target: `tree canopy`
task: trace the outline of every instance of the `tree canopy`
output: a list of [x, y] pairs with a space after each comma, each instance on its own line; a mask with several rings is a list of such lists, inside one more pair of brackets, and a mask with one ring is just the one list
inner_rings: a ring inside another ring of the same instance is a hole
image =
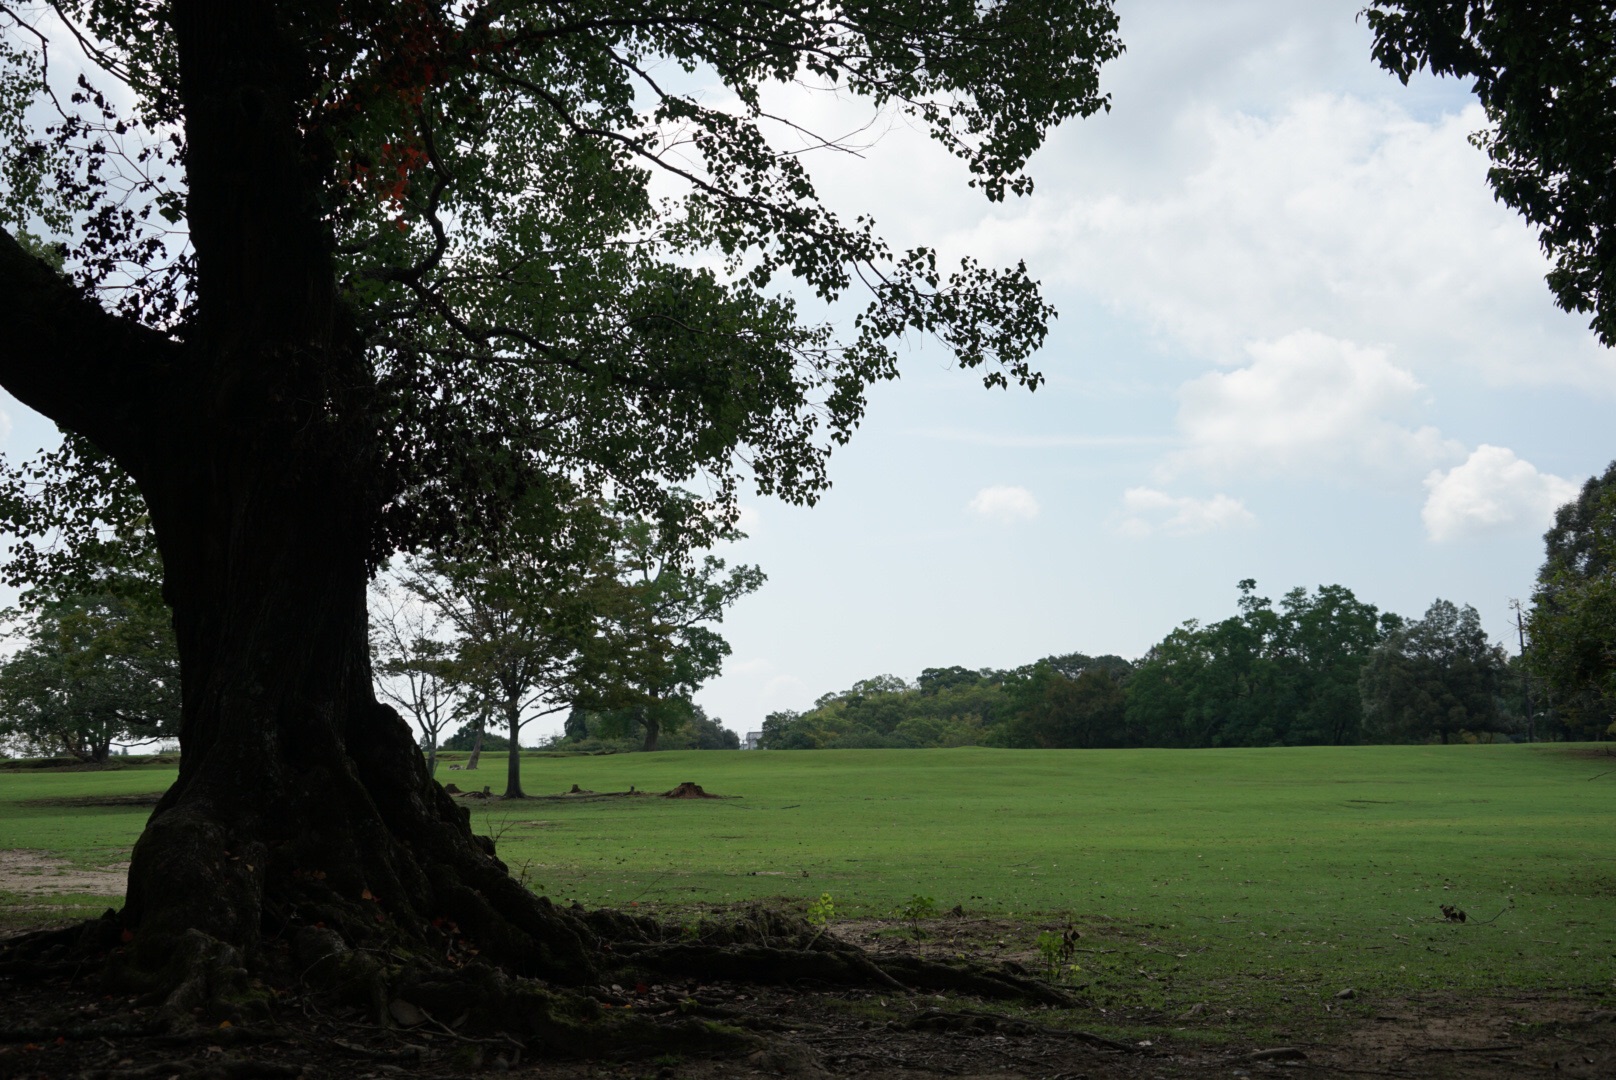
[[[790, 499], [812, 499], [825, 485], [825, 455], [860, 423], [864, 385], [896, 374], [895, 340], [911, 330], [937, 335], [992, 385], [1039, 382], [1030, 362], [1051, 312], [1022, 268], [940, 267], [931, 249], [890, 250], [866, 217], [848, 223], [820, 201], [800, 154], [776, 145], [799, 126], [771, 111], [770, 86], [805, 81], [906, 112], [960, 158], [990, 200], [1031, 189], [1023, 167], [1051, 124], [1105, 107], [1096, 72], [1120, 47], [1108, 3], [967, 5], [929, 0], [830, 10], [693, 3], [644, 10], [611, 4], [248, 5], [229, 24], [191, 19], [189, 4], [57, 5], [96, 45], [104, 73], [136, 102], [121, 112], [94, 89], [48, 131], [28, 130], [20, 106], [43, 89], [43, 61], [17, 41], [30, 24], [15, 10], [4, 69], [20, 152], [8, 165], [0, 224], [48, 227], [60, 240], [69, 273], [118, 297], [118, 309], [159, 331], [122, 357], [123, 391], [158, 392], [164, 355], [208, 332], [210, 315], [250, 288], [254, 322], [316, 320], [345, 338], [373, 374], [361, 409], [377, 423], [371, 556], [485, 536], [519, 490], [563, 500], [608, 481], [637, 509], [660, 508], [666, 483], [706, 477], [723, 504], [741, 477]], [[263, 131], [229, 130], [246, 102], [194, 96], [237, 51], [249, 60]], [[209, 274], [210, 259], [232, 260], [245, 242], [305, 263], [291, 280]], [[850, 334], [803, 313], [801, 295], [858, 304]], [[80, 394], [68, 426], [112, 447], [89, 396]], [[310, 416], [348, 412], [334, 385], [308, 388]], [[148, 166], [135, 182], [114, 183], [107, 158], [122, 155]], [[68, 291], [36, 277], [32, 287], [67, 305]], [[332, 295], [309, 311], [308, 275]], [[28, 253], [11, 247], [7, 261], [22, 275]]]
[[1529, 668], [1548, 685], [1555, 718], [1583, 737], [1599, 737], [1616, 724], [1616, 465], [1614, 461], [1603, 474], [1588, 478], [1577, 498], [1558, 508], [1554, 526], [1545, 534], [1546, 558], [1538, 576], [1527, 623], [1529, 643], [1526, 655]]
[[1117, 655], [1056, 654], [1012, 670], [926, 667], [913, 683], [891, 674], [858, 681], [847, 690], [822, 695], [807, 711], [780, 710], [765, 717], [761, 742], [764, 749], [911, 748], [974, 745], [1011, 748], [1214, 747], [1416, 742], [1489, 737], [1515, 730], [1518, 710], [1502, 680], [1507, 664], [1501, 649], [1487, 640], [1474, 609], [1440, 601], [1414, 623], [1360, 600], [1341, 584], [1291, 589], [1277, 606], [1248, 578], [1238, 584], [1237, 615], [1211, 624], [1187, 620], [1133, 663]]
[[1366, 728], [1380, 741], [1421, 741], [1434, 737], [1445, 743], [1460, 732], [1489, 732], [1502, 730], [1504, 719], [1498, 706], [1507, 662], [1502, 648], [1488, 641], [1475, 608], [1437, 599], [1420, 619], [1393, 629], [1373, 653], [1361, 676]]
[[[66, 0], [43, 9], [0, 3], [0, 126], [9, 148], [0, 179], [0, 384], [72, 435], [32, 496], [70, 527], [97, 528], [136, 491], [153, 525], [182, 668], [181, 771], [135, 847], [120, 928], [133, 943], [123, 962], [207, 981], [294, 927], [321, 923], [353, 945], [382, 935], [443, 956], [443, 918], [477, 927], [484, 955], [514, 971], [588, 982], [603, 957], [583, 923], [526, 893], [428, 774], [405, 723], [375, 699], [365, 617], [366, 576], [398, 552], [496, 551], [513, 511], [558, 512], [581, 497], [607, 497], [697, 544], [734, 519], [739, 485], [806, 502], [826, 488], [826, 456], [860, 424], [870, 383], [895, 377], [899, 339], [930, 334], [992, 386], [1038, 385], [1031, 359], [1052, 314], [1023, 267], [943, 266], [931, 248], [892, 249], [866, 215], [844, 217], [820, 200], [802, 151], [835, 141], [808, 130], [780, 89], [801, 82], [903, 114], [951, 151], [990, 201], [1031, 190], [1024, 167], [1053, 124], [1105, 108], [1098, 69], [1121, 49], [1109, 0], [899, 0], [839, 6], [613, 2]], [[83, 51], [89, 70], [76, 90], [57, 94], [48, 60], [68, 40]], [[669, 494], [679, 484], [704, 492], [700, 513]]]

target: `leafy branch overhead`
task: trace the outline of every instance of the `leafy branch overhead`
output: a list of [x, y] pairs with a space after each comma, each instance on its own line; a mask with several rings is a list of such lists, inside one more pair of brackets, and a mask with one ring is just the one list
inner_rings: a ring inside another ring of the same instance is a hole
[[[1021, 266], [990, 270], [968, 259], [948, 272], [930, 248], [892, 251], [867, 216], [848, 222], [822, 203], [795, 142], [808, 135], [770, 109], [770, 87], [806, 83], [907, 113], [961, 160], [990, 200], [1031, 190], [1024, 166], [1051, 124], [1107, 107], [1097, 70], [1120, 51], [1115, 16], [1104, 2], [974, 4], [928, 0], [828, 8], [690, 2], [636, 9], [603, 4], [451, 4], [419, 2], [308, 8], [292, 42], [308, 63], [293, 99], [304, 167], [331, 238], [341, 306], [375, 370], [386, 445], [376, 553], [429, 546], [496, 522], [516, 490], [553, 491], [558, 503], [609, 478], [636, 508], [655, 508], [662, 484], [704, 477], [724, 503], [741, 476], [791, 500], [811, 500], [826, 486], [825, 455], [860, 423], [867, 384], [896, 376], [895, 340], [914, 331], [936, 336], [991, 385], [1040, 382], [1030, 362], [1053, 313]], [[143, 172], [134, 189], [114, 199], [103, 159], [181, 152], [158, 136], [182, 116], [173, 85], [181, 35], [160, 5], [59, 4], [104, 40], [111, 72], [137, 93], [134, 114], [121, 117], [94, 94], [79, 104], [91, 119], [57, 125], [13, 171], [0, 221], [15, 226], [51, 213], [59, 231], [116, 200], [132, 215], [123, 231], [151, 237], [150, 206], [175, 219], [165, 242], [115, 250], [88, 232], [69, 241], [69, 269], [110, 288], [117, 265], [127, 310], [181, 338], [196, 335], [205, 277], [183, 241], [199, 206], [193, 189], [179, 218], [177, 172]], [[790, 283], [826, 302], [864, 296], [847, 331], [805, 317]], [[303, 406], [310, 416], [341, 409], [341, 387], [325, 384]], [[16, 48], [7, 74], [14, 92], [41, 77]], [[6, 7], [18, 35], [27, 14]]]
[[1616, 201], [1610, 196], [1616, 176], [1616, 12], [1602, 0], [1559, 0], [1551, 5], [1525, 0], [1374, 0], [1363, 15], [1375, 36], [1374, 59], [1406, 83], [1419, 70], [1468, 79], [1487, 114], [1489, 124], [1472, 139], [1493, 161], [1487, 178], [1497, 197], [1538, 229], [1542, 249], [1555, 262], [1546, 279], [1558, 305], [1566, 311], [1591, 315], [1590, 324], [1604, 345], [1616, 347]]
[[[775, 105], [777, 89], [799, 80], [909, 115], [961, 159], [988, 199], [1029, 190], [1023, 168], [1053, 123], [1104, 108], [1097, 70], [1120, 50], [1108, 0], [900, 0], [830, 7], [687, 0], [655, 4], [415, 0], [63, 0], [40, 6], [0, 0], [0, 124], [8, 149], [0, 176], [0, 386], [74, 435], [62, 458], [15, 477], [14, 518], [90, 536], [120, 521], [118, 483], [132, 484], [152, 526], [183, 670], [180, 775], [133, 850], [126, 905], [114, 924], [121, 959], [166, 988], [237, 985], [216, 972], [284, 963], [261, 945], [322, 923], [340, 949], [381, 947], [441, 965], [444, 925], [474, 927], [484, 959], [573, 986], [601, 983], [607, 957], [580, 917], [532, 897], [429, 775], [398, 712], [374, 699], [365, 578], [397, 555], [513, 563], [513, 522], [532, 519], [552, 549], [536, 567], [590, 583], [599, 548], [569, 508], [599, 498], [657, 529], [657, 554], [698, 549], [734, 524], [741, 484], [807, 502], [826, 488], [826, 456], [860, 424], [869, 385], [895, 376], [898, 339], [930, 334], [993, 385], [1038, 383], [1030, 361], [1052, 314], [1023, 267], [943, 266], [932, 249], [893, 250], [866, 216], [843, 217], [822, 202], [802, 157], [802, 109]], [[690, 654], [621, 682], [653, 705], [691, 685], [722, 651], [696, 617], [749, 585], [725, 568], [677, 590], [646, 563], [644, 637]], [[68, 90], [57, 53], [67, 39], [86, 60], [84, 80]], [[564, 629], [588, 622], [559, 600], [552, 610]], [[540, 679], [571, 662], [553, 655], [534, 658]]]

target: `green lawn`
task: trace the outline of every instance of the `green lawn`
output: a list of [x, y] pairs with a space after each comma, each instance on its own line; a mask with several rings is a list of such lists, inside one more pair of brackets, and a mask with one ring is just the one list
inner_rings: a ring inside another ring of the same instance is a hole
[[[1259, 1000], [1320, 1002], [1348, 985], [1362, 992], [1610, 990], [1616, 975], [1616, 843], [1616, 761], [1597, 749], [1538, 745], [1327, 748], [1195, 751], [934, 751], [696, 752], [526, 759], [523, 781], [530, 792], [664, 790], [685, 779], [732, 798], [719, 801], [641, 799], [468, 802], [479, 830], [497, 836], [502, 857], [536, 889], [558, 900], [664, 909], [833, 894], [838, 919], [887, 915], [913, 894], [1021, 923], [1022, 938], [1069, 919], [1085, 932], [1076, 980], [1095, 1000], [1168, 1009], [1199, 1000], [1232, 1007]], [[102, 865], [134, 841], [146, 809], [19, 806], [22, 801], [161, 788], [173, 770], [57, 774], [0, 773], [0, 849], [48, 848], [81, 865]], [[486, 758], [480, 773], [439, 770], [444, 781], [503, 787], [504, 760]], [[1467, 910], [1469, 923], [1446, 923], [1438, 910], [1445, 902]]]

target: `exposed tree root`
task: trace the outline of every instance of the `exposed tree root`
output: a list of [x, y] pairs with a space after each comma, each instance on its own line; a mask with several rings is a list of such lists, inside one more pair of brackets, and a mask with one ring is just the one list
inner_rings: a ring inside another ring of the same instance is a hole
[[[658, 1008], [636, 1007], [633, 992], [617, 988], [671, 983], [866, 988], [899, 995], [920, 990], [1047, 1005], [1071, 1005], [1071, 999], [1048, 985], [981, 964], [943, 964], [911, 956], [873, 956], [785, 913], [756, 907], [729, 919], [680, 924], [608, 910], [561, 909], [545, 904], [546, 916], [591, 958], [592, 983], [532, 977], [489, 962], [489, 949], [458, 925], [441, 929], [437, 948], [397, 939], [354, 946], [329, 926], [301, 925], [248, 954], [194, 929], [181, 934], [160, 970], [138, 968], [114, 914], [68, 930], [25, 935], [0, 950], [0, 977], [14, 983], [88, 976], [123, 991], [137, 990], [147, 1011], [145, 1018], [0, 1031], [0, 1043], [50, 1038], [141, 1038], [175, 1046], [202, 1039], [216, 1045], [251, 1041], [254, 1031], [275, 1031], [275, 1018], [290, 1000], [318, 1010], [343, 1010], [367, 1025], [455, 1041], [490, 1052], [505, 1049], [543, 1058], [644, 1058], [670, 1054], [781, 1059], [791, 1071], [813, 1073], [815, 1065], [781, 1042], [782, 1032], [800, 1026], [686, 999]], [[243, 1073], [234, 1059], [211, 1062], [205, 1076], [281, 1075]], [[912, 1022], [924, 1025], [949, 1014], [930, 1012]]]

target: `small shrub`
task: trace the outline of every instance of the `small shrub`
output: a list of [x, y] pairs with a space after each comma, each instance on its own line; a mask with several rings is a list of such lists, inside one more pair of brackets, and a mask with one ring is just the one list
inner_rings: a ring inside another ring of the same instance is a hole
[[808, 904], [806, 916], [807, 922], [823, 931], [834, 914], [834, 903], [831, 894], [827, 892]]
[[933, 898], [914, 893], [896, 913], [909, 923], [913, 935], [917, 940], [925, 935], [920, 926], [921, 920], [934, 917], [936, 913], [936, 905]]
[[834, 916], [834, 902], [830, 893], [824, 892], [817, 900], [811, 901], [808, 905], [806, 915], [806, 921], [816, 928], [816, 933], [809, 943], [810, 948], [826, 930], [830, 921]]
[[1072, 962], [1081, 933], [1069, 924], [1064, 931], [1043, 931], [1037, 939], [1037, 947], [1044, 963], [1046, 974], [1053, 982], [1080, 972], [1081, 968]]

